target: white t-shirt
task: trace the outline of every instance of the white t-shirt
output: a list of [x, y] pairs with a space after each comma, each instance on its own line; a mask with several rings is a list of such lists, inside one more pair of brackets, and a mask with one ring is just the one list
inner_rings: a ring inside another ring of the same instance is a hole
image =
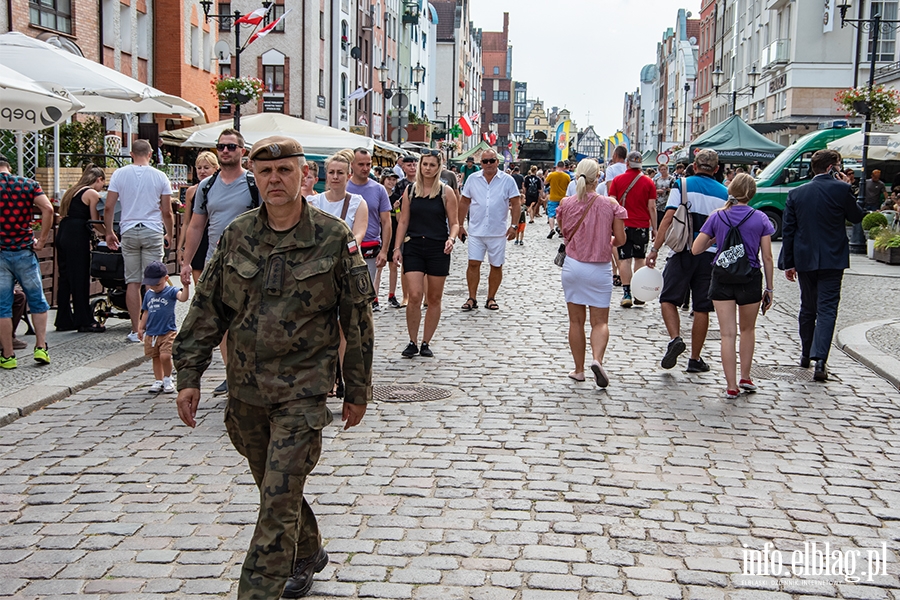
[[160, 233], [165, 233], [160, 205], [162, 196], [171, 196], [172, 190], [167, 176], [162, 172], [148, 165], [136, 165], [132, 164], [118, 169], [111, 175], [108, 190], [118, 194], [118, 202], [121, 206], [120, 233], [124, 233], [135, 226], [141, 224]]
[[[576, 196], [577, 190], [577, 178], [568, 185], [566, 192], [566, 197]], [[607, 196], [607, 185], [605, 181], [602, 181], [597, 184], [596, 193], [603, 196]]]
[[507, 234], [510, 221], [510, 214], [509, 201], [520, 196], [520, 190], [514, 178], [499, 170], [489, 184], [486, 179], [483, 171], [479, 171], [469, 176], [466, 182], [461, 195], [471, 199], [468, 230], [469, 235], [478, 237], [503, 236]]
[[610, 182], [616, 177], [621, 174], [627, 172], [627, 165], [625, 162], [610, 164], [607, 168], [605, 174], [605, 181]]
[[[336, 217], [340, 218], [343, 208], [343, 199], [337, 202], [332, 202], [328, 200], [324, 192], [319, 194], [308, 196], [307, 200], [309, 204], [323, 211]], [[350, 199], [346, 216], [344, 220], [352, 231], [357, 211], [361, 202], [365, 204], [365, 199], [361, 196], [357, 194], [350, 194]]]

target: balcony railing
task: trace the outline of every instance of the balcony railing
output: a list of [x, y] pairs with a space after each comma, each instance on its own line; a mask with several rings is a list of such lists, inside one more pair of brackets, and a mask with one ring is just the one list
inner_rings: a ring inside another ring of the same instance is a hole
[[893, 62], [880, 67], [876, 68], [875, 73], [875, 81], [879, 83], [896, 79], [900, 76], [900, 61], [896, 62]]
[[770, 44], [763, 50], [762, 57], [762, 68], [765, 69], [773, 68], [779, 65], [786, 64], [790, 61], [790, 40], [786, 39], [779, 39]]

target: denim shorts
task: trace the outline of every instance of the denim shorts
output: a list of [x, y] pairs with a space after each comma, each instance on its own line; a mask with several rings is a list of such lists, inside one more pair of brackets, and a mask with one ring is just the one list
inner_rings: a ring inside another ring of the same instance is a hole
[[0, 251], [0, 318], [11, 318], [14, 295], [14, 287], [17, 280], [26, 295], [29, 309], [32, 314], [39, 314], [49, 312], [49, 307], [42, 289], [42, 279], [36, 253], [31, 249], [13, 251]]

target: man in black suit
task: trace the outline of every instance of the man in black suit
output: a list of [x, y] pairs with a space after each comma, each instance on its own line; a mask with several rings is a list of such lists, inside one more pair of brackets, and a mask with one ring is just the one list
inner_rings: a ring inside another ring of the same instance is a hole
[[835, 151], [826, 149], [815, 152], [810, 161], [814, 176], [810, 182], [792, 190], [788, 195], [783, 218], [783, 244], [779, 265], [789, 281], [799, 280], [801, 299], [799, 318], [799, 332], [801, 340], [801, 367], [808, 367], [813, 360], [815, 365], [814, 379], [821, 382], [827, 379], [826, 365], [832, 340], [840, 298], [843, 270], [849, 267], [849, 245], [844, 222], [859, 223], [865, 215], [852, 194], [848, 178], [840, 171], [841, 155]]

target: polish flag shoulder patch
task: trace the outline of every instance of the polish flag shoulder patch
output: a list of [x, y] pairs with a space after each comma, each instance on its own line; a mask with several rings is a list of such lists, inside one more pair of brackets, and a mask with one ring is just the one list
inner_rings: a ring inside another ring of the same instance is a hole
[[348, 250], [350, 255], [356, 254], [358, 251], [358, 247], [355, 239], [347, 244]]

